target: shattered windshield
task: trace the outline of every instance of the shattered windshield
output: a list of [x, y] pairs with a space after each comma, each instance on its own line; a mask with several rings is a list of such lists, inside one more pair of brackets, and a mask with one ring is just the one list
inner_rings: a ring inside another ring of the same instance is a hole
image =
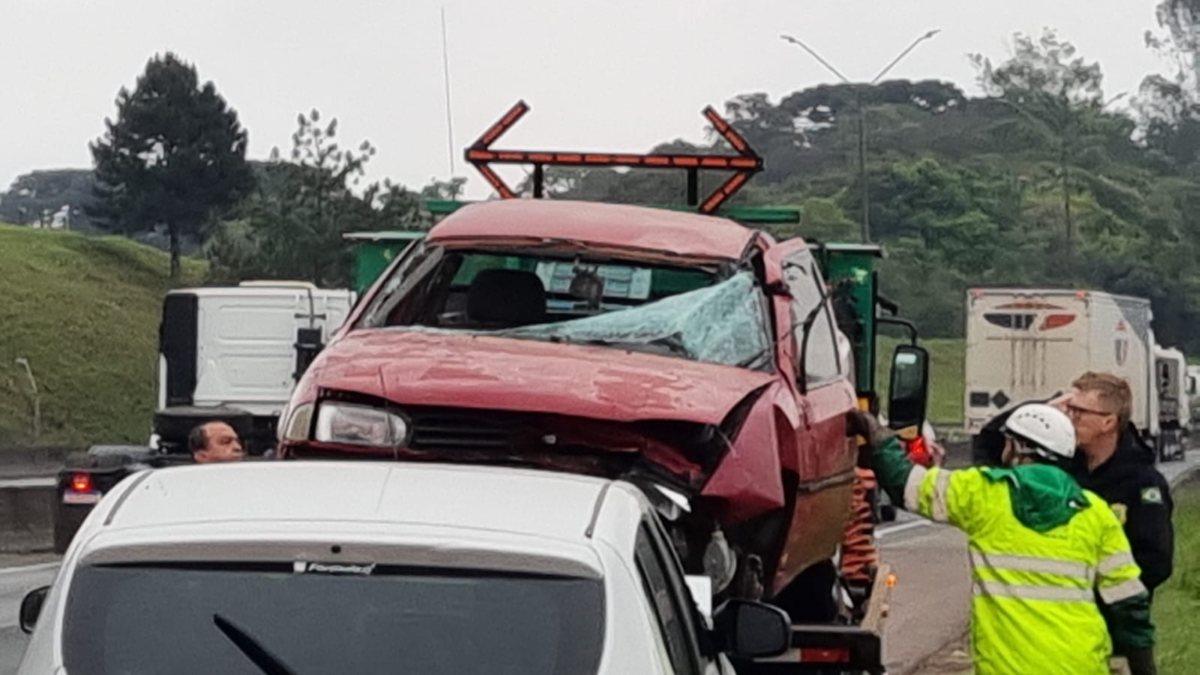
[[397, 274], [368, 310], [364, 327], [394, 327], [419, 332], [492, 335], [511, 338], [614, 347], [737, 367], [760, 368], [770, 364], [772, 352], [764, 297], [752, 272], [744, 270], [722, 280], [715, 269], [663, 266], [639, 261], [566, 259], [532, 252], [475, 251], [446, 251], [432, 247], [403, 274]]
[[632, 308], [609, 311], [589, 317], [487, 332], [495, 336], [604, 346], [676, 356], [702, 362], [743, 367], [762, 365], [771, 349], [766, 332], [762, 293], [758, 293], [755, 278], [748, 272], [742, 272], [720, 283]]
[[757, 293], [754, 278], [746, 271], [714, 286], [674, 296], [635, 308], [611, 312], [587, 318], [501, 331], [496, 334], [513, 337], [664, 351], [696, 361], [739, 366], [754, 361], [757, 355], [767, 351], [768, 345], [764, 329], [761, 294]]

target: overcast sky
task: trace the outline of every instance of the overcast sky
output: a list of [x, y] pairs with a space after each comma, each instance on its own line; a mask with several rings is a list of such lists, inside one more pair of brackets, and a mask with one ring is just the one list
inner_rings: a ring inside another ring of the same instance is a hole
[[976, 51], [1000, 60], [1010, 53], [1011, 34], [1055, 27], [1087, 57], [1101, 62], [1107, 95], [1135, 91], [1143, 76], [1164, 66], [1144, 45], [1143, 33], [1154, 26], [1155, 0], [508, 0], [339, 0], [0, 0], [0, 190], [29, 170], [91, 166], [87, 143], [100, 135], [119, 87], [132, 87], [150, 56], [170, 49], [197, 66], [202, 80], [212, 80], [249, 130], [251, 158], [265, 158], [273, 146], [288, 148], [297, 113], [314, 107], [338, 120], [343, 141], [371, 140], [379, 149], [370, 172], [371, 179], [389, 178], [414, 188], [450, 174], [440, 20], [442, 6], [447, 16], [456, 174], [470, 177], [470, 197], [486, 196], [486, 185], [461, 160], [462, 150], [519, 98], [533, 109], [496, 147], [644, 151], [663, 139], [701, 140], [705, 126], [699, 111], [741, 93], [768, 92], [772, 99], [832, 78], [809, 55], [777, 38], [787, 32], [807, 42], [851, 79], [869, 79], [917, 36], [934, 27], [944, 32], [924, 43], [891, 73], [891, 78], [946, 78], [973, 92], [975, 75], [965, 55]]

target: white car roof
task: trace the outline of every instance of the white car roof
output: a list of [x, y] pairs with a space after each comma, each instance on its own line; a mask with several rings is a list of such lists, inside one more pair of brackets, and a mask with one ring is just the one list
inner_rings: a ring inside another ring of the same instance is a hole
[[95, 507], [70, 546], [48, 601], [54, 625], [30, 651], [42, 658], [30, 672], [47, 672], [61, 665], [47, 641], [61, 639], [66, 608], [62, 596], [81, 566], [142, 562], [221, 563], [291, 561], [296, 572], [370, 573], [375, 564], [438, 568], [480, 569], [613, 580], [605, 583], [611, 617], [607, 620], [604, 673], [650, 672], [657, 659], [651, 625], [633, 571], [634, 540], [651, 504], [634, 484], [563, 473], [499, 467], [363, 460], [359, 461], [247, 461], [235, 464], [185, 466], [142, 471], [124, 480]]
[[131, 479], [105, 519], [105, 527], [116, 530], [149, 526], [211, 522], [286, 521], [367, 521], [497, 530], [561, 539], [582, 539], [596, 509], [598, 497], [609, 481], [568, 474], [490, 467], [414, 463], [302, 461], [256, 461], [231, 464], [196, 465], [152, 470]]
[[[525, 536], [589, 545], [592, 538], [605, 539], [623, 549], [628, 541], [629, 519], [639, 517], [646, 503], [636, 488], [623, 483], [565, 473], [481, 466], [365, 461], [251, 461], [234, 464], [198, 465], [148, 470], [126, 479], [111, 493], [84, 526], [80, 539], [90, 539], [99, 535], [113, 543], [131, 536], [144, 541], [145, 532], [193, 533], [202, 538], [205, 532], [285, 532], [290, 539], [327, 536], [331, 530], [372, 527], [381, 532], [397, 531], [390, 525]], [[619, 515], [620, 523], [600, 516], [607, 501], [607, 512]]]

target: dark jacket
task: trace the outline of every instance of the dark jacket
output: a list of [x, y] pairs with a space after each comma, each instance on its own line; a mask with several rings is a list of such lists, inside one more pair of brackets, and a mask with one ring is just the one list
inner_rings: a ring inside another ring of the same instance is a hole
[[1142, 571], [1141, 581], [1151, 592], [1171, 576], [1173, 568], [1174, 539], [1172, 521], [1173, 503], [1167, 481], [1155, 467], [1155, 451], [1142, 442], [1135, 428], [1131, 425], [1121, 435], [1116, 452], [1106, 463], [1089, 472], [1082, 454], [1078, 455], [1074, 473], [1081, 486], [1099, 495], [1112, 506], [1123, 523], [1135, 559]]

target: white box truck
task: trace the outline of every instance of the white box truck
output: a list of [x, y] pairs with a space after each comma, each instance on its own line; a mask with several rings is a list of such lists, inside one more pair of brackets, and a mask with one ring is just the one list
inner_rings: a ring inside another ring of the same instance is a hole
[[989, 288], [968, 289], [965, 371], [965, 427], [974, 436], [992, 417], [1024, 401], [1049, 399], [1068, 390], [1073, 379], [1087, 371], [1109, 372], [1127, 379], [1134, 395], [1132, 421], [1146, 441], [1159, 450], [1160, 457], [1174, 455], [1179, 449], [1162, 445], [1171, 441], [1160, 433], [1160, 413], [1156, 382], [1156, 358], [1151, 303], [1145, 299], [1084, 290]]
[[1191, 431], [1190, 386], [1185, 355], [1178, 349], [1156, 346], [1155, 351], [1156, 363], [1156, 388], [1159, 400], [1161, 433], [1163, 440], [1162, 444], [1170, 453], [1169, 458], [1180, 458]]

